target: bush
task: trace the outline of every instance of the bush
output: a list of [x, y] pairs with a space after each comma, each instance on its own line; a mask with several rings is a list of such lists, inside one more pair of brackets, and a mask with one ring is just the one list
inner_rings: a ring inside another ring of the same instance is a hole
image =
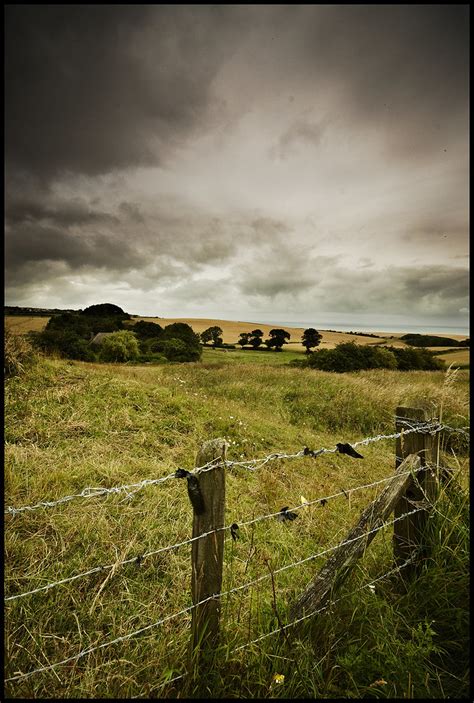
[[21, 374], [27, 367], [33, 363], [36, 357], [33, 349], [30, 343], [23, 336], [14, 334], [7, 328], [4, 329], [4, 374], [8, 377]]
[[86, 361], [95, 361], [95, 355], [89, 343], [74, 330], [62, 329], [46, 329], [42, 332], [38, 333], [34, 336], [30, 334], [30, 338], [36, 347], [47, 353], [55, 353], [68, 358]]
[[199, 361], [201, 354], [201, 350], [188, 345], [181, 339], [174, 338], [161, 341], [156, 345], [157, 351], [161, 351], [168, 361], [186, 362]]
[[138, 342], [134, 334], [128, 331], [119, 331], [111, 334], [102, 340], [99, 353], [99, 357], [101, 361], [110, 362], [124, 362], [138, 359], [140, 352]]
[[77, 313], [65, 313], [51, 317], [46, 325], [45, 330], [51, 331], [51, 330], [63, 332], [66, 331], [72, 331], [82, 338], [89, 340], [92, 333], [92, 326], [90, 320], [81, 316]]
[[[164, 328], [159, 340], [165, 341], [174, 339], [174, 340], [178, 339], [184, 342], [188, 350], [188, 358], [182, 360], [184, 361], [195, 361], [200, 359], [202, 354], [202, 348], [199, 337], [187, 323], [172, 323]], [[161, 351], [158, 347], [156, 351]]]
[[118, 331], [123, 329], [122, 316], [94, 316], [89, 314], [85, 316], [78, 313], [67, 313], [53, 316], [48, 322], [45, 330], [69, 331], [73, 331], [86, 340], [90, 340], [91, 336], [99, 332], [111, 332]]
[[443, 370], [445, 366], [444, 362], [427, 349], [419, 348], [420, 349], [408, 348], [407, 349], [390, 347], [390, 349], [396, 357], [399, 370], [405, 371], [408, 370]]
[[409, 370], [440, 370], [445, 368], [444, 362], [438, 359], [429, 351], [425, 349], [405, 349], [390, 347], [359, 346], [353, 342], [339, 344], [332, 350], [323, 349], [310, 355], [303, 365], [322, 370], [341, 373], [343, 372], [363, 370], [378, 368], [397, 369], [404, 371]]

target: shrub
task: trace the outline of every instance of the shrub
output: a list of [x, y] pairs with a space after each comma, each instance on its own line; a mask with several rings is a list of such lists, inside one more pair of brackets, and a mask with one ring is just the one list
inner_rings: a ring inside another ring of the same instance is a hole
[[86, 361], [91, 361], [95, 360], [95, 355], [88, 342], [75, 331], [66, 329], [46, 329], [42, 332], [38, 333], [34, 336], [30, 334], [30, 338], [38, 348], [47, 353], [55, 353], [68, 358]]
[[445, 366], [444, 362], [427, 349], [419, 348], [405, 348], [407, 349], [389, 347], [389, 349], [396, 357], [399, 370], [443, 370]]
[[89, 340], [91, 336], [92, 330], [91, 320], [83, 317], [77, 313], [63, 313], [65, 314], [56, 315], [50, 318], [44, 330], [52, 331], [51, 330], [64, 332], [66, 330], [75, 332], [79, 336], [85, 339]]
[[379, 368], [398, 369], [403, 371], [412, 370], [440, 370], [445, 368], [444, 362], [438, 359], [429, 351], [424, 349], [364, 346], [358, 345], [352, 342], [338, 344], [333, 350], [321, 350], [310, 355], [303, 365], [322, 370], [342, 373], [343, 372]]
[[30, 343], [23, 336], [14, 334], [7, 328], [4, 329], [4, 372], [7, 377], [21, 374], [35, 359], [35, 353]]
[[175, 338], [170, 338], [172, 339], [159, 340], [156, 346], [156, 350], [163, 353], [168, 361], [186, 362], [199, 361], [201, 354], [201, 350], [186, 344], [186, 342], [181, 339]]
[[100, 360], [107, 362], [123, 362], [138, 359], [140, 352], [137, 339], [133, 333], [128, 331], [119, 331], [111, 334], [103, 339], [101, 343], [99, 355]]
[[[174, 339], [178, 339], [184, 342], [188, 350], [188, 354], [189, 358], [183, 359], [183, 361], [191, 361], [200, 360], [202, 353], [202, 348], [199, 337], [187, 323], [172, 323], [164, 328], [160, 338], [163, 341]], [[159, 347], [156, 351], [160, 351]]]

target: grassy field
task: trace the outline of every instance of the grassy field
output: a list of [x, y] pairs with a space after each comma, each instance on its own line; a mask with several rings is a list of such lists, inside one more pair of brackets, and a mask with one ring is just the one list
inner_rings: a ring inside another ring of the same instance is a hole
[[[197, 450], [208, 438], [227, 438], [229, 459], [264, 457], [272, 452], [297, 452], [304, 446], [317, 449], [393, 431], [396, 405], [419, 406], [455, 427], [468, 424], [468, 371], [460, 371], [448, 380], [443, 372], [372, 371], [340, 375], [288, 367], [283, 363], [299, 353], [224, 352], [204, 349], [203, 362], [154, 366], [103, 365], [41, 358], [28, 372], [6, 381], [5, 505], [24, 506], [79, 493], [83, 488], [129, 484], [168, 475], [178, 467], [193, 468]], [[232, 650], [278, 628], [273, 606], [282, 618], [324, 560], [323, 556], [277, 574], [275, 603], [270, 578], [223, 598], [221, 648], [200, 693], [208, 697], [357, 698], [468, 697], [468, 539], [466, 498], [456, 505], [442, 498], [430, 524], [436, 547], [415, 584], [403, 592], [392, 578], [379, 581], [374, 591], [360, 587], [392, 569], [390, 527], [378, 535], [349, 580], [337, 594], [340, 604], [304, 627], [289, 645], [276, 634], [237, 652]], [[190, 605], [190, 544], [132, 563], [6, 603], [5, 656], [7, 678], [57, 662], [150, 625]], [[192, 516], [184, 482], [173, 480], [132, 493], [74, 500], [54, 507], [5, 516], [5, 595], [24, 592], [101, 565], [110, 565], [190, 538]], [[183, 673], [189, 634], [189, 614], [184, 614], [134, 637], [95, 651], [56, 669], [6, 684], [8, 698], [82, 698], [181, 697], [192, 694], [184, 679], [166, 685], [166, 681]], [[363, 461], [336, 454], [270, 462], [253, 473], [239, 468], [227, 471], [226, 526], [300, 504], [302, 496], [309, 501], [388, 477], [394, 468], [394, 441], [380, 441], [362, 447]], [[241, 529], [236, 543], [226, 532], [223, 592], [337, 544], [384, 485], [353, 492], [349, 502], [342, 496], [300, 511], [295, 521], [282, 523], [272, 518]], [[456, 469], [463, 486], [467, 488], [468, 449], [460, 436], [441, 459]], [[284, 676], [283, 684], [275, 683], [275, 674]]]

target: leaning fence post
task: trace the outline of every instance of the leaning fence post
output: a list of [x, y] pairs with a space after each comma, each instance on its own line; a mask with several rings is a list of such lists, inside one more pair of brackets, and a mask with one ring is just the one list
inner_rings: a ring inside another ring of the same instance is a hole
[[[410, 558], [414, 552], [422, 546], [421, 537], [428, 518], [430, 505], [436, 498], [438, 486], [435, 475], [432, 471], [427, 469], [418, 471], [415, 481], [411, 483], [405, 494], [401, 496], [394, 508], [394, 517], [397, 518], [404, 514], [412, 511], [417, 507], [422, 507], [422, 510], [397, 521], [394, 526], [393, 543], [394, 560], [396, 565], [400, 565]], [[434, 447], [433, 436], [426, 432], [411, 432], [407, 434], [403, 433], [396, 441], [396, 469], [409, 454], [419, 454], [422, 468], [432, 464]], [[426, 410], [419, 408], [396, 407], [396, 433], [410, 429], [409, 422], [416, 424], [427, 420]], [[407, 566], [408, 575], [414, 572], [415, 564]]]
[[[202, 466], [216, 460], [216, 467], [197, 474], [198, 482], [203, 504], [200, 510], [193, 506], [193, 526], [192, 537], [196, 538], [205, 533], [212, 532], [212, 534], [192, 542], [192, 577], [191, 584], [193, 605], [221, 592], [224, 548], [224, 531], [213, 532], [217, 529], [224, 527], [225, 495], [225, 457], [227, 444], [224, 439], [215, 439], [204, 443], [197, 455], [196, 467]], [[192, 610], [191, 638], [189, 651], [190, 663], [196, 673], [203, 653], [211, 651], [217, 643], [219, 634], [220, 598], [213, 598]]]

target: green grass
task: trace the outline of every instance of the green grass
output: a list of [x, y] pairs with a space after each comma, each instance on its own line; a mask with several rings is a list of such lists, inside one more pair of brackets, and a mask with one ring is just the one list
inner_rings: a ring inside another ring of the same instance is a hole
[[[335, 443], [393, 431], [396, 406], [422, 406], [434, 417], [442, 406], [444, 423], [461, 426], [468, 423], [468, 372], [458, 372], [447, 384], [444, 372], [369, 371], [351, 374], [334, 374], [288, 367], [284, 363], [302, 353], [204, 350], [202, 363], [149, 366], [106, 365], [46, 359], [6, 383], [5, 503], [17, 507], [77, 493], [87, 486], [112, 486], [165, 476], [179, 467], [193, 468], [198, 447], [209, 438], [226, 437], [229, 459], [260, 457], [275, 451], [298, 452], [303, 446], [332, 448]], [[468, 515], [462, 501], [455, 506], [444, 495], [430, 524], [433, 553], [416, 582], [404, 593], [395, 579], [379, 581], [374, 595], [368, 588], [351, 595], [355, 589], [391, 569], [391, 531], [379, 534], [347, 583], [335, 595], [343, 598], [334, 610], [304, 625], [288, 644], [276, 634], [233, 655], [230, 650], [277, 628], [270, 578], [223, 599], [221, 648], [200, 693], [212, 697], [468, 697], [467, 562]], [[7, 604], [5, 636], [6, 677], [44, 666], [139, 629], [190, 605], [190, 545], [117, 568], [115, 573], [96, 574]], [[5, 594], [22, 592], [100, 565], [106, 565], [190, 538], [192, 515], [184, 481], [173, 481], [140, 490], [129, 499], [121, 495], [73, 501], [53, 508], [5, 517]], [[138, 636], [85, 656], [74, 663], [7, 685], [6, 695], [13, 698], [180, 697], [194, 693], [181, 682], [162, 687], [164, 681], [183, 672], [189, 635], [189, 616], [180, 616]], [[269, 463], [256, 472], [229, 469], [226, 481], [226, 525], [300, 503], [383, 478], [394, 470], [394, 442], [384, 441], [363, 447], [363, 462], [338, 454]], [[303, 510], [294, 522], [263, 521], [241, 529], [241, 537], [235, 544], [226, 533], [223, 591], [248, 581], [338, 543], [381, 488], [353, 492], [350, 503], [343, 498]], [[324, 560], [320, 558], [276, 574], [277, 607], [284, 621], [290, 607]], [[463, 485], [467, 485], [467, 452], [462, 440], [442, 459], [457, 468]], [[286, 676], [282, 685], [273, 681], [274, 673]]]
[[205, 364], [224, 364], [245, 363], [269, 365], [271, 366], [278, 365], [284, 365], [295, 359], [302, 359], [306, 356], [304, 351], [294, 351], [284, 348], [281, 352], [269, 351], [254, 351], [250, 349], [214, 349], [203, 347], [202, 362]]

